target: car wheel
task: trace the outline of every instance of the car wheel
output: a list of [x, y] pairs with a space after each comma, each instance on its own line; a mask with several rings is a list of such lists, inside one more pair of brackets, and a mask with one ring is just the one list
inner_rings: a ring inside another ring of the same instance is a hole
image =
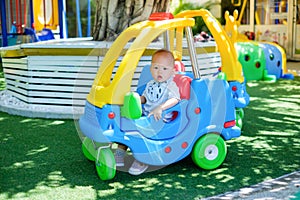
[[241, 108], [236, 108], [236, 125], [241, 129], [242, 129], [243, 123], [244, 114], [244, 110]]
[[243, 125], [242, 117], [241, 119], [240, 115], [236, 115], [236, 126], [240, 128], [241, 130]]
[[245, 118], [244, 117], [244, 112], [243, 108], [236, 108], [236, 116], [240, 116], [241, 119]]
[[92, 140], [86, 137], [86, 139], [85, 137], [82, 143], [82, 150], [84, 155], [88, 160], [95, 161], [96, 154], [96, 150], [94, 146], [94, 144]]
[[193, 148], [192, 155], [191, 155], [193, 160], [196, 165], [204, 169], [211, 170], [209, 169], [214, 169], [218, 167], [222, 164], [225, 159], [227, 152], [227, 148], [226, 144], [224, 140], [220, 135], [212, 133], [210, 133], [201, 137], [195, 144]]
[[101, 151], [98, 153], [96, 162], [95, 162], [97, 173], [101, 180], [109, 180], [114, 178], [116, 173], [116, 164], [114, 156], [110, 148], [103, 148], [98, 150]]

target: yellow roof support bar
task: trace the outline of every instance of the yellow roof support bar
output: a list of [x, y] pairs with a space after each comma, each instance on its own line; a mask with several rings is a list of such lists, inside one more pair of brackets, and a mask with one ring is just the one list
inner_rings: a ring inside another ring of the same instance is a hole
[[199, 9], [201, 10], [192, 10], [184, 11], [176, 15], [175, 18], [188, 18], [201, 16], [214, 38], [217, 44], [221, 57], [222, 66], [222, 71], [226, 74], [228, 82], [229, 81], [237, 81], [241, 83], [244, 82], [244, 78], [243, 74], [242, 67], [238, 60], [235, 48], [230, 39], [221, 25], [216, 19], [216, 18], [212, 16], [210, 12], [204, 9]]
[[[144, 21], [131, 26], [121, 33], [120, 35], [113, 44], [107, 53], [98, 71], [90, 92], [87, 98], [88, 101], [96, 106], [101, 107], [106, 104], [115, 104], [122, 105], [126, 93], [130, 91], [132, 78], [140, 58], [148, 45], [159, 35], [167, 30], [173, 30], [178, 27], [193, 26], [195, 23], [193, 18], [182, 18], [180, 19], [175, 19], [159, 21]], [[118, 58], [121, 54], [124, 47], [128, 41], [136, 37], [136, 38], [127, 51], [122, 60], [112, 81], [110, 81], [113, 69]]]

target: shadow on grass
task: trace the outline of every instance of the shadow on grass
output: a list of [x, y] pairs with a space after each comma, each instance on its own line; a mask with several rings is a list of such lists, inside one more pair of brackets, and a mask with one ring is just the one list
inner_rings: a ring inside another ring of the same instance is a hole
[[259, 82], [249, 84], [247, 90], [251, 97], [250, 105], [245, 109], [244, 126], [242, 136], [234, 140], [228, 141], [228, 155], [223, 165], [218, 169], [207, 171], [197, 168], [189, 157], [179, 162], [166, 167], [157, 171], [146, 173], [139, 176], [132, 176], [124, 172], [118, 171], [115, 179], [103, 182], [97, 177], [94, 164], [85, 159], [81, 151], [81, 144], [73, 120], [57, 120], [31, 119], [0, 113], [0, 125], [1, 157], [0, 185], [1, 189], [0, 198], [4, 198], [53, 199], [139, 199], [143, 198], [160, 199], [190, 199], [210, 196], [258, 183], [262, 181], [280, 176], [300, 169], [300, 105], [300, 78], [293, 81], [281, 80], [273, 84]]

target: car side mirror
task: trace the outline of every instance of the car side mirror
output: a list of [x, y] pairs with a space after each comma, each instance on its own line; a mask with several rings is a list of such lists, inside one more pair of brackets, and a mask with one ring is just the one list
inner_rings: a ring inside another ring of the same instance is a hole
[[125, 96], [123, 106], [121, 106], [121, 116], [124, 117], [131, 119], [136, 119], [140, 118], [142, 114], [142, 110], [140, 96], [138, 93], [134, 92], [128, 92]]

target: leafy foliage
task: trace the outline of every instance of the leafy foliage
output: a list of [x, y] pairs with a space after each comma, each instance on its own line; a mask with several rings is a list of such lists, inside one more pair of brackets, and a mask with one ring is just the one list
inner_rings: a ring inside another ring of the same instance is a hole
[[[217, 3], [209, 3], [209, 2], [202, 5], [195, 4], [191, 3], [182, 3], [182, 1], [180, 1], [180, 3], [178, 7], [173, 11], [174, 16], [175, 15], [185, 10], [198, 10], [203, 8], [204, 9], [210, 10], [211, 7], [215, 5], [220, 5]], [[193, 34], [195, 35], [199, 33], [201, 33], [201, 31], [206, 31], [204, 32], [210, 33], [209, 30], [206, 25], [202, 18], [203, 17], [194, 17], [195, 21], [195, 26], [191, 29], [193, 30]]]

